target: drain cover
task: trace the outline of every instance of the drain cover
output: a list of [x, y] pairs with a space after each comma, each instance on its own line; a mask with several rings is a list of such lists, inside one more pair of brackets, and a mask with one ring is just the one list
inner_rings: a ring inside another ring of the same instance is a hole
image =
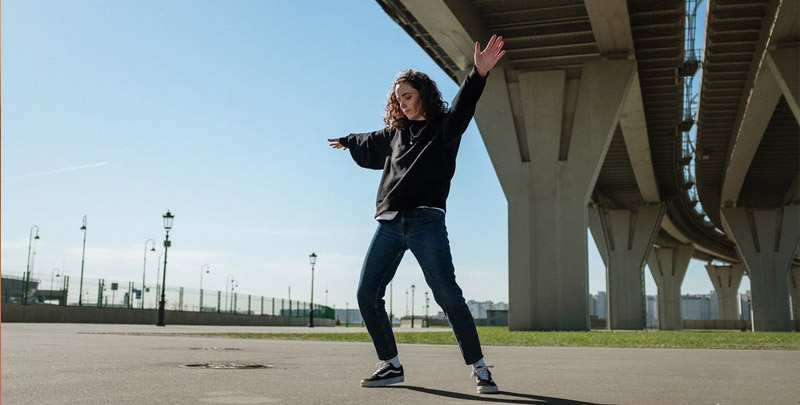
[[266, 369], [273, 367], [269, 365], [254, 364], [254, 365], [247, 364], [228, 363], [200, 363], [196, 364], [192, 364], [182, 365], [179, 367], [188, 368], [217, 369]]

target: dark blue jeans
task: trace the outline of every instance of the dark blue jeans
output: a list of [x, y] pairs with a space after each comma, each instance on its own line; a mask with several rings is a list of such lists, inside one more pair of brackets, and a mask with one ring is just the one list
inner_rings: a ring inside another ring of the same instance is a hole
[[483, 357], [474, 321], [462, 295], [462, 291], [456, 282], [455, 275], [445, 223], [445, 213], [431, 208], [418, 208], [410, 210], [400, 211], [392, 221], [380, 220], [363, 264], [357, 295], [359, 308], [380, 360], [387, 360], [397, 356], [398, 352], [390, 322], [385, 307], [384, 297], [386, 288], [394, 276], [406, 250], [411, 250], [421, 267], [426, 281], [432, 292], [436, 303], [442, 308], [452, 327], [465, 362], [470, 365]]

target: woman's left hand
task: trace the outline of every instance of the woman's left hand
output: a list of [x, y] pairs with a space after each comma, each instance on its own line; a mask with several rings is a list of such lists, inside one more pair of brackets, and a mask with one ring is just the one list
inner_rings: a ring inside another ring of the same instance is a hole
[[475, 46], [474, 61], [477, 72], [482, 76], [485, 77], [488, 73], [495, 65], [501, 57], [505, 54], [505, 50], [502, 49], [504, 44], [503, 40], [501, 36], [493, 35], [489, 41], [486, 47], [482, 52], [480, 49], [480, 43], [476, 41]]

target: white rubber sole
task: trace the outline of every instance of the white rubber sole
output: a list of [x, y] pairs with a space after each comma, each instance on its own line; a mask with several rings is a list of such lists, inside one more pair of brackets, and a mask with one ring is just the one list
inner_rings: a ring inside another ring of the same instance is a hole
[[390, 385], [404, 382], [404, 376], [399, 376], [397, 377], [391, 378], [374, 381], [366, 380], [361, 380], [361, 387], [381, 387]]
[[486, 394], [497, 393], [498, 391], [498, 387], [496, 386], [480, 386], [478, 387], [477, 388], [477, 392], [482, 394]]

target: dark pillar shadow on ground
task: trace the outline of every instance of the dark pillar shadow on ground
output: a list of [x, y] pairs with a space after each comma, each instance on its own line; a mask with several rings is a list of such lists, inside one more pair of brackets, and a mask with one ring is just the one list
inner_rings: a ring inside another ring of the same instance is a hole
[[[566, 399], [527, 394], [523, 394], [500, 390], [497, 394], [468, 394], [407, 385], [394, 385], [386, 388], [401, 389], [406, 389], [433, 395], [441, 396], [455, 399], [479, 401], [498, 403], [517, 404], [546, 405], [566, 405], [570, 404], [587, 405], [599, 405], [601, 404]], [[515, 398], [504, 398], [506, 397], [517, 397]]]

